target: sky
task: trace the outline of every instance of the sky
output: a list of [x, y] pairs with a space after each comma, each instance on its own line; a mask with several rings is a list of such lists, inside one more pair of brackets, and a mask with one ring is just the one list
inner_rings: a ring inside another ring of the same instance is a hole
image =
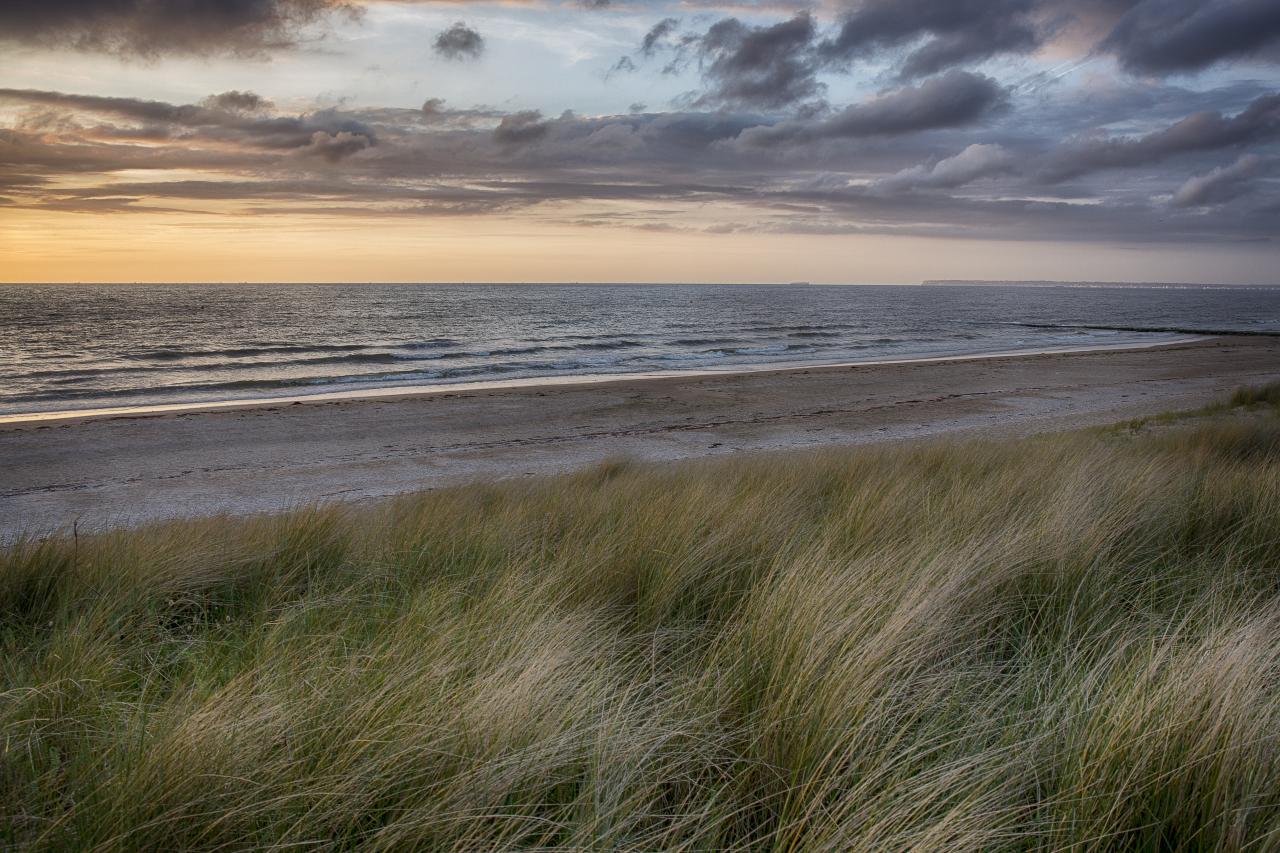
[[0, 281], [642, 281], [895, 283], [937, 278], [1280, 283], [1280, 3], [1275, 0], [181, 0], [3, 0], [0, 20]]

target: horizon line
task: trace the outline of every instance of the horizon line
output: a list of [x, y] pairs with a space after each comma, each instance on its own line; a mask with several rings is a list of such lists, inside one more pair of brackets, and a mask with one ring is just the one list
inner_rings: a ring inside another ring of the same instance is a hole
[[1280, 288], [1280, 282], [1188, 282], [1137, 280], [968, 279], [929, 279], [907, 282], [881, 282], [747, 281], [737, 282], [691, 281], [485, 280], [452, 280], [316, 281], [300, 280], [215, 280], [193, 281], [134, 280], [108, 281], [71, 280], [49, 281], [0, 281], [0, 287], [13, 286], [270, 286], [585, 286], [652, 287], [665, 286], [750, 287], [882, 287], [973, 286], [1072, 287], [1223, 288]]

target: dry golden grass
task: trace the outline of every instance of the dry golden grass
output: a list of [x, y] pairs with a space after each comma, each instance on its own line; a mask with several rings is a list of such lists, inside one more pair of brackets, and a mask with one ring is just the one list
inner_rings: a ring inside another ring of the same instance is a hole
[[0, 556], [0, 843], [26, 849], [450, 849], [807, 850], [1272, 849], [1280, 847], [1280, 435], [1275, 389], [1238, 395], [1239, 409], [1132, 433], [1098, 431], [1003, 443], [941, 443], [654, 466], [614, 463], [574, 476], [457, 488], [366, 508], [316, 507], [277, 517], [208, 520], [19, 544]]

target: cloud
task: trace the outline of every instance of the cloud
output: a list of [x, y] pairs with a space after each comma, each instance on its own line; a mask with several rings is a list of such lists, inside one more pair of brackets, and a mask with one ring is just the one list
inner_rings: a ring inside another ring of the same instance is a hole
[[855, 7], [843, 20], [836, 35], [821, 44], [821, 54], [828, 62], [842, 63], [869, 58], [881, 51], [923, 43], [907, 54], [900, 71], [904, 79], [925, 76], [957, 65], [984, 60], [1001, 53], [1026, 53], [1038, 47], [1042, 40], [1037, 17], [1038, 0], [866, 0]]
[[724, 19], [711, 26], [700, 41], [699, 50], [704, 64], [703, 73], [712, 88], [699, 99], [698, 103], [766, 108], [779, 108], [819, 95], [823, 88], [816, 78], [816, 65], [808, 52], [816, 34], [815, 20], [806, 13], [770, 26], [750, 27], [733, 18]]
[[1225, 60], [1255, 56], [1263, 49], [1280, 43], [1280, 4], [1273, 0], [1141, 0], [1122, 17], [1100, 46], [1102, 50], [1113, 53], [1125, 68], [1136, 73], [1159, 74], [1200, 70]]
[[642, 40], [640, 50], [641, 55], [645, 57], [652, 57], [660, 48], [664, 47], [675, 33], [679, 25], [679, 21], [674, 18], [665, 18], [653, 26], [645, 35]]
[[621, 73], [629, 73], [637, 71], [638, 67], [632, 58], [624, 55], [614, 64], [606, 75], [606, 79], [614, 74]]
[[1262, 158], [1252, 153], [1241, 156], [1236, 162], [1228, 166], [1216, 168], [1209, 173], [1189, 178], [1174, 195], [1170, 203], [1176, 207], [1194, 207], [1227, 202], [1253, 189], [1250, 180], [1260, 172], [1264, 163]]
[[696, 62], [708, 89], [693, 101], [694, 105], [773, 110], [802, 105], [812, 107], [827, 89], [820, 77], [821, 73], [846, 71], [855, 59], [871, 59], [884, 51], [915, 44], [902, 63], [899, 75], [904, 81], [932, 76], [964, 63], [978, 61], [1002, 53], [1026, 53], [1040, 46], [1048, 28], [1041, 4], [1065, 0], [865, 0], [848, 15], [833, 37], [822, 39], [816, 19], [807, 10], [772, 25], [752, 25], [732, 17], [716, 21], [703, 32], [681, 32], [679, 20], [665, 17], [649, 29], [636, 52], [619, 60], [610, 73], [637, 71], [641, 62], [660, 54], [669, 55], [663, 73], [682, 71]]
[[547, 136], [551, 126], [549, 121], [544, 121], [541, 112], [536, 110], [529, 110], [515, 113], [502, 118], [492, 134], [494, 141], [507, 146], [518, 146], [536, 142]]
[[[81, 114], [109, 116], [136, 123], [108, 127], [80, 128], [85, 134], [123, 140], [204, 140], [276, 150], [309, 149], [332, 161], [377, 143], [376, 133], [370, 126], [336, 110], [324, 110], [297, 116], [266, 115], [270, 103], [251, 92], [230, 92], [212, 96], [199, 104], [181, 105], [131, 98], [78, 95], [38, 90], [0, 89], [0, 100], [71, 110]], [[66, 119], [58, 115], [49, 117], [56, 124]]]
[[974, 124], [1005, 104], [1007, 91], [990, 77], [954, 69], [945, 74], [928, 79], [917, 86], [905, 86], [863, 103], [850, 106], [829, 117], [813, 121], [797, 121], [745, 131], [741, 140], [748, 145], [774, 145], [788, 142], [901, 135], [936, 129], [958, 127]]
[[270, 101], [252, 92], [233, 90], [210, 96], [203, 101], [202, 105], [210, 109], [233, 112], [254, 113], [270, 110], [274, 107]]
[[1079, 55], [1095, 50], [1115, 55], [1126, 69], [1140, 74], [1162, 74], [1201, 70], [1222, 60], [1263, 55], [1275, 59], [1276, 54], [1265, 50], [1280, 44], [1280, 6], [1273, 0], [864, 0], [852, 4], [835, 34], [821, 44], [821, 53], [830, 64], [872, 59], [890, 51], [906, 51], [898, 70], [905, 80], [930, 75], [951, 67], [980, 62], [1001, 55], [1033, 53], [1046, 45], [1058, 45]]
[[701, 35], [693, 33], [679, 33], [680, 20], [674, 18], [664, 18], [652, 26], [642, 38], [640, 46], [633, 55], [623, 55], [611, 69], [610, 74], [625, 72], [629, 73], [638, 71], [641, 64], [662, 52], [669, 52], [672, 56], [662, 70], [664, 74], [676, 73], [686, 68], [690, 60], [689, 50], [701, 41]]
[[923, 188], [957, 188], [978, 179], [1012, 172], [1014, 167], [1013, 155], [1000, 145], [974, 143], [954, 156], [938, 161], [933, 166], [919, 165], [902, 170], [876, 182], [873, 187], [880, 191], [897, 192]]
[[0, 40], [99, 51], [123, 55], [156, 56], [166, 54], [250, 53], [292, 43], [302, 28], [336, 12], [350, 16], [358, 14], [358, 6], [346, 0], [146, 0], [6, 0], [0, 4]]
[[341, 131], [334, 133], [315, 130], [308, 145], [302, 148], [301, 152], [306, 155], [317, 156], [330, 163], [335, 163], [351, 155], [370, 147], [374, 144], [373, 138], [364, 134]]
[[699, 40], [699, 36], [693, 35], [678, 36], [679, 19], [665, 18], [653, 25], [642, 38], [640, 46], [633, 55], [622, 55], [609, 71], [609, 75], [621, 72], [630, 73], [638, 72], [643, 62], [654, 57], [661, 51], [672, 51], [674, 55], [662, 73], [673, 73], [682, 69], [687, 63], [686, 46]]
[[1006, 92], [993, 78], [954, 69], [943, 75], [926, 80], [918, 86], [908, 86], [889, 93], [864, 104], [849, 107], [826, 122], [824, 136], [842, 136], [897, 135], [944, 127], [964, 126], [980, 120], [994, 108], [1004, 103]]
[[80, 95], [40, 90], [1, 88], [0, 100], [59, 107], [88, 112], [111, 114], [130, 119], [187, 123], [206, 118], [211, 121], [225, 119], [231, 114], [218, 105], [219, 95], [210, 96], [205, 105], [176, 105], [159, 101], [122, 97]]
[[454, 60], [477, 59], [483, 54], [485, 47], [485, 40], [480, 33], [463, 22], [457, 22], [439, 34], [434, 43], [434, 51], [447, 59]]
[[483, 122], [500, 119], [508, 114], [503, 111], [487, 107], [455, 108], [447, 106], [445, 100], [440, 98], [428, 98], [420, 108], [420, 116], [423, 122], [429, 125], [435, 125], [467, 128]]
[[1048, 155], [1041, 170], [1042, 178], [1051, 182], [1066, 180], [1104, 169], [1129, 168], [1156, 164], [1177, 155], [1220, 149], [1270, 140], [1280, 136], [1280, 93], [1258, 97], [1234, 117], [1226, 117], [1218, 111], [1205, 111], [1193, 114], [1161, 130], [1139, 137], [1088, 137], [1063, 144]]
[[[1159, 192], [1183, 183], [1191, 172], [1174, 168], [1117, 178], [1087, 193], [1089, 201], [1031, 182], [1061, 126], [1043, 124], [1041, 115], [997, 111], [1007, 93], [991, 79], [956, 70], [837, 111], [781, 121], [755, 112], [727, 110], [547, 117], [536, 111], [504, 112], [487, 108], [454, 109], [437, 98], [415, 108], [330, 109], [283, 116], [255, 93], [225, 93], [187, 104], [21, 90], [0, 90], [9, 127], [0, 124], [0, 193], [16, 208], [122, 214], [164, 209], [260, 216], [295, 214], [346, 218], [510, 215], [533, 211], [541, 219], [716, 231], [829, 234], [882, 233], [1008, 239], [1107, 240], [1263, 240], [1280, 233], [1280, 206], [1268, 211], [1268, 182], [1230, 173], [1204, 193], [1209, 204], [1252, 187], [1259, 204], [1224, 204], [1207, 217], [1199, 207], [1171, 205]], [[768, 132], [798, 147], [762, 151], [741, 141]], [[1255, 104], [1219, 121], [1234, 127], [1251, 108], [1255, 124], [1263, 107]], [[998, 176], [1003, 179], [990, 188], [980, 181]], [[1275, 153], [1258, 147], [1265, 162]]]
[[820, 63], [815, 53], [817, 23], [807, 11], [790, 18], [773, 24], [754, 26], [732, 17], [722, 19], [710, 25], [705, 32], [679, 32], [679, 19], [665, 18], [653, 25], [646, 33], [634, 55], [621, 57], [609, 73], [638, 71], [641, 63], [663, 53], [669, 55], [662, 73], [676, 73], [696, 62], [708, 89], [693, 102], [701, 106], [774, 109], [783, 108], [820, 95], [825, 87], [817, 79]]

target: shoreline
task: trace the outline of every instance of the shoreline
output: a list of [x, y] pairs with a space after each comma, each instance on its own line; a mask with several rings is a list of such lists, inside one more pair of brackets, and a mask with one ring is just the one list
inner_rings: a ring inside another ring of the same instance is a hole
[[266, 397], [21, 413], [0, 415], [0, 429], [12, 425], [54, 422], [75, 422], [102, 418], [137, 417], [218, 411], [233, 411], [287, 405], [329, 402], [339, 400], [395, 400], [476, 391], [599, 385], [616, 382], [657, 381], [669, 379], [783, 373], [804, 370], [923, 364], [1085, 353], [1156, 349], [1212, 340], [1216, 335], [1188, 335], [1172, 340], [1018, 350], [1010, 350], [901, 358], [736, 365], [719, 369], [710, 368], [606, 374], [574, 374], [472, 382], [394, 386]]
[[363, 501], [461, 484], [572, 472], [613, 459], [666, 462], [730, 455], [970, 436], [1000, 439], [1107, 424], [1217, 402], [1238, 387], [1280, 381], [1280, 338], [1217, 338], [1137, 348], [941, 359], [714, 374], [665, 374], [658, 378], [441, 391], [371, 398], [356, 396], [299, 404], [255, 404], [234, 408], [30, 421], [0, 426], [0, 456], [7, 461], [0, 482], [0, 541], [72, 529], [87, 531], [127, 528], [160, 520], [268, 513], [329, 501]]

